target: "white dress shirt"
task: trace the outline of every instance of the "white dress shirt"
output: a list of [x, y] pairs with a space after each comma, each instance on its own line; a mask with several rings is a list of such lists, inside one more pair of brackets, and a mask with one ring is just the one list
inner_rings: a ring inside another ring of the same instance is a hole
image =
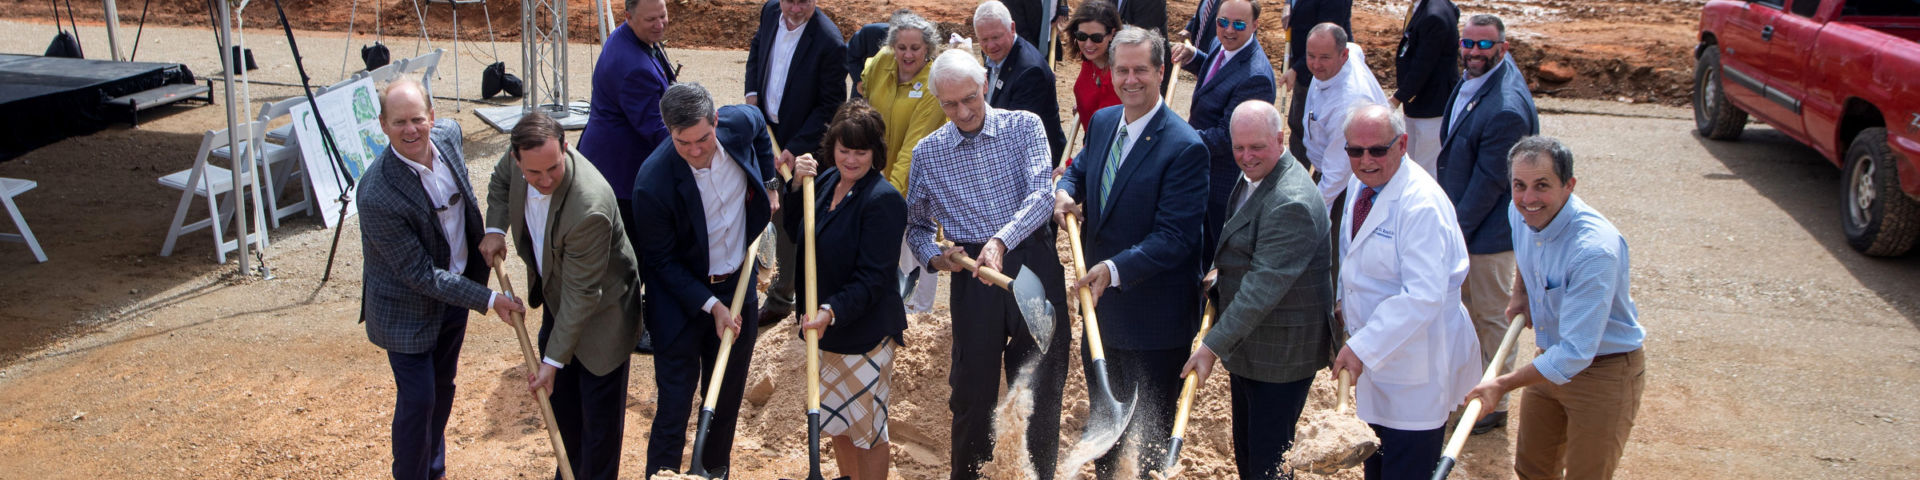
[[[746, 172], [727, 155], [724, 148], [716, 149], [708, 168], [692, 170], [703, 205], [708, 243], [708, 275], [717, 276], [736, 272], [744, 258], [743, 234], [745, 227], [744, 209], [749, 187]], [[719, 300], [711, 297], [702, 308], [710, 313]]]
[[[464, 198], [449, 168], [433, 168], [409, 159], [394, 148], [393, 153], [417, 175], [439, 222], [442, 234], [450, 249], [448, 271], [457, 273], [464, 272], [468, 261], [465, 234]], [[442, 155], [438, 148], [429, 141], [433, 157], [430, 161], [438, 162]], [[491, 311], [491, 306], [499, 293], [495, 292], [489, 298], [487, 311]]]
[[[1144, 115], [1132, 122], [1122, 124], [1116, 130], [1116, 139], [1119, 131], [1124, 130], [1127, 136], [1122, 146], [1119, 159], [1115, 161], [1115, 172], [1124, 167], [1124, 161], [1130, 154], [1133, 147], [1145, 133], [1144, 130], [1164, 105], [1164, 101], [1156, 104], [1154, 108]], [[1109, 259], [1100, 262], [1108, 268], [1110, 279], [1109, 285], [1116, 289], [1122, 284], [1116, 264]], [[1124, 122], [1124, 109], [1121, 118]]]
[[1318, 186], [1329, 209], [1338, 208], [1335, 200], [1347, 186], [1350, 175], [1350, 161], [1344, 152], [1346, 141], [1341, 126], [1354, 106], [1362, 102], [1387, 105], [1387, 97], [1365, 62], [1363, 49], [1357, 44], [1350, 43], [1347, 48], [1348, 58], [1339, 72], [1328, 80], [1313, 79], [1308, 90], [1305, 104], [1307, 111], [1304, 119], [1306, 135], [1303, 141], [1308, 160], [1322, 174]]
[[1237, 213], [1250, 198], [1253, 192], [1257, 190], [1264, 180], [1254, 181], [1250, 180], [1243, 174], [1240, 178], [1243, 190], [1238, 193], [1238, 197], [1232, 200], [1235, 202], [1232, 211]]
[[537, 189], [529, 185], [527, 192], [525, 204], [525, 218], [528, 232], [531, 238], [534, 255], [536, 271], [544, 272], [544, 253], [546, 245], [546, 233], [551, 200], [551, 196], [540, 193]]
[[774, 124], [780, 123], [779, 115], [781, 103], [784, 96], [785, 84], [789, 75], [797, 45], [809, 21], [800, 24], [790, 29], [786, 28], [786, 21], [783, 16], [778, 21], [771, 52], [767, 59], [768, 71], [764, 89], [766, 100], [764, 104], [767, 119]]

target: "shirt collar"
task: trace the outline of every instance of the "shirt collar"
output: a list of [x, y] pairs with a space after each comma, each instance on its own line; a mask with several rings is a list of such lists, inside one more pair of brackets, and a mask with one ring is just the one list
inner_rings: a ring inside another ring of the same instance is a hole
[[[1132, 122], [1123, 124], [1122, 127], [1126, 129], [1129, 140], [1137, 140], [1143, 135], [1146, 128], [1165, 105], [1164, 99], [1158, 103], [1146, 114]], [[1124, 121], [1124, 106], [1123, 104], [1122, 118]]]
[[805, 29], [811, 21], [811, 15], [809, 15], [808, 19], [802, 22], [798, 25], [790, 29], [785, 26], [787, 22], [784, 15], [780, 15], [780, 28], [787, 33], [797, 33]]
[[[1000, 115], [1002, 111], [989, 105], [985, 105], [985, 110], [982, 112], [985, 117], [982, 124], [981, 130], [974, 135], [974, 138], [980, 137], [995, 138], [1000, 135], [1000, 131], [1006, 115]], [[951, 121], [947, 124], [958, 134], [964, 138], [968, 137], [961, 131]]]
[[1575, 222], [1574, 218], [1583, 214], [1588, 208], [1577, 195], [1570, 195], [1569, 200], [1562, 207], [1553, 220], [1544, 228], [1534, 232], [1535, 235], [1547, 241], [1556, 241], [1566, 232], [1572, 229], [1570, 225]]
[[[413, 170], [417, 175], [424, 176], [429, 175], [432, 171], [429, 166], [414, 161], [390, 146], [390, 149], [396, 157], [402, 159], [404, 164]], [[428, 160], [432, 161], [440, 158], [440, 153], [438, 147], [430, 142], [430, 146], [433, 157]]]

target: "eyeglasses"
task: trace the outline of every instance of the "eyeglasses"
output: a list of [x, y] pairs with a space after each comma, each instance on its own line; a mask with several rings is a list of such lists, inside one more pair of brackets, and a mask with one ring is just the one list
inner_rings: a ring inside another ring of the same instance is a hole
[[1233, 21], [1223, 17], [1215, 19], [1219, 28], [1231, 28], [1236, 31], [1243, 31], [1248, 28], [1248, 24], [1244, 21]]
[[1488, 40], [1473, 40], [1463, 39], [1460, 43], [1462, 49], [1473, 49], [1477, 47], [1478, 49], [1485, 50], [1491, 49], [1496, 45], [1505, 43], [1504, 41]]
[[1099, 33], [1089, 34], [1077, 31], [1073, 31], [1070, 35], [1073, 40], [1078, 41], [1089, 41], [1098, 43], [1104, 41], [1106, 37], [1107, 33]]
[[1349, 145], [1344, 148], [1346, 154], [1351, 158], [1359, 158], [1364, 154], [1374, 157], [1385, 157], [1392, 148], [1399, 143], [1399, 139], [1397, 138], [1387, 144], [1374, 146], [1362, 147]]

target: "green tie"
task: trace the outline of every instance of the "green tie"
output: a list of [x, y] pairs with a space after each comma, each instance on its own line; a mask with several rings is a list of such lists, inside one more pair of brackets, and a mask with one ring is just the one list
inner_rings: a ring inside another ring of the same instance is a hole
[[1113, 180], [1117, 172], [1118, 166], [1122, 159], [1123, 146], [1129, 137], [1124, 125], [1120, 130], [1118, 138], [1111, 145], [1109, 156], [1104, 165], [1103, 172], [1101, 197], [1103, 215], [1111, 200], [1110, 193]]

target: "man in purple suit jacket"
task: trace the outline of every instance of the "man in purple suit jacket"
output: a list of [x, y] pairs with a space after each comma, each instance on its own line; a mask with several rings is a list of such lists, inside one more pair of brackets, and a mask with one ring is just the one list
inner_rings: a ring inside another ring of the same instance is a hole
[[[665, 88], [676, 80], [677, 69], [667, 59], [661, 45], [669, 21], [664, 0], [626, 0], [627, 21], [611, 33], [594, 70], [589, 119], [576, 147], [599, 171], [615, 192], [622, 217], [632, 217], [631, 195], [633, 183], [641, 164], [669, 135], [660, 115], [659, 103]], [[626, 223], [626, 233], [631, 243], [639, 240], [634, 223]]]

